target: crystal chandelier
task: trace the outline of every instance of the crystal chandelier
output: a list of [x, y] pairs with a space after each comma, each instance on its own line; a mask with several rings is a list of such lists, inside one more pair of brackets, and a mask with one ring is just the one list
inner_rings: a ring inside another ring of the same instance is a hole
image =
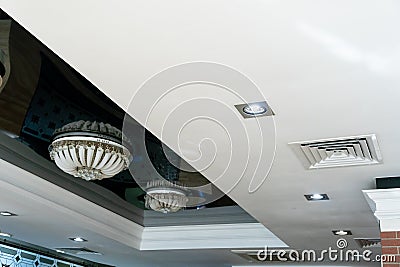
[[79, 121], [70, 123], [56, 130], [53, 135], [53, 141], [49, 148], [51, 159], [55, 161], [56, 165], [65, 172], [76, 177], [79, 177], [88, 181], [93, 180], [99, 180], [112, 177], [128, 167], [130, 156], [130, 152], [126, 147], [122, 145], [122, 132], [109, 124], [81, 120]]
[[164, 213], [176, 212], [180, 210], [185, 207], [188, 200], [186, 190], [181, 186], [175, 183], [164, 180], [154, 180], [147, 183], [145, 200], [145, 204], [146, 208], [156, 211]]

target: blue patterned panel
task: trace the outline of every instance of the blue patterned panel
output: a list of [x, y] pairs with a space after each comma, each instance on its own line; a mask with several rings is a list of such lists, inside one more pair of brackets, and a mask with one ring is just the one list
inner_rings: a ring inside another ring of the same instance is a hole
[[82, 267], [84, 266], [74, 264], [69, 262], [57, 259], [52, 258], [20, 249], [15, 248], [7, 245], [0, 244], [0, 257], [1, 267]]

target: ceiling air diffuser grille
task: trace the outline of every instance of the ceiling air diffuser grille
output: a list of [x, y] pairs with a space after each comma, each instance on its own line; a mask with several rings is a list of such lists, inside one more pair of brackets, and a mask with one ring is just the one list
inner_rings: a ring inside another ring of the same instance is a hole
[[381, 245], [381, 240], [377, 238], [356, 238], [354, 239], [361, 248], [378, 247], [382, 246]]
[[337, 167], [361, 165], [367, 165], [380, 163], [382, 159], [377, 140], [375, 134], [370, 135], [365, 135], [361, 136], [337, 138], [322, 140], [303, 142], [295, 142], [289, 144], [307, 169], [312, 169], [332, 167]]
[[282, 248], [276, 249], [272, 249], [262, 248], [258, 250], [231, 250], [232, 253], [236, 254], [246, 260], [250, 262], [258, 263], [259, 262], [283, 262], [289, 263], [301, 261], [302, 252], [297, 250], [292, 249], [288, 250]]

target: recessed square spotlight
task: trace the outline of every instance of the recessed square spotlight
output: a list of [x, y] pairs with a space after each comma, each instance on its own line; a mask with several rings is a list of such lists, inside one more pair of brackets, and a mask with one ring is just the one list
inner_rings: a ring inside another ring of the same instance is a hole
[[349, 230], [334, 230], [332, 231], [334, 235], [343, 236], [352, 235], [352, 232]]
[[3, 216], [18, 216], [16, 214], [6, 211], [0, 211], [0, 215]]
[[269, 106], [266, 101], [260, 101], [262, 102], [257, 102], [234, 105], [239, 112], [245, 119], [247, 118], [251, 118], [263, 116], [270, 116], [275, 115], [271, 108]]
[[0, 233], [0, 237], [6, 237], [7, 238], [12, 237], [12, 234], [1, 232]]
[[69, 239], [75, 242], [87, 242], [87, 240], [81, 237], [73, 237], [69, 238]]
[[316, 201], [329, 200], [329, 198], [327, 194], [308, 194], [304, 195], [307, 200], [310, 201]]

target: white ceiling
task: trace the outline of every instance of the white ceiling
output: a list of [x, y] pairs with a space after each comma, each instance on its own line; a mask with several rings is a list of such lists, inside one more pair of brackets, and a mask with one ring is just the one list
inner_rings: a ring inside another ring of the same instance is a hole
[[[334, 245], [336, 238], [330, 234], [332, 229], [351, 229], [355, 237], [377, 237], [379, 233], [378, 225], [360, 190], [374, 187], [374, 177], [398, 174], [399, 143], [397, 139], [400, 129], [397, 125], [399, 111], [400, 85], [400, 36], [398, 32], [400, 3], [396, 1], [351, 0], [327, 1], [298, 0], [294, 1], [178, 1], [95, 1], [1, 0], [1, 7], [52, 50], [75, 68], [118, 104], [127, 110], [131, 99], [146, 80], [168, 67], [187, 62], [200, 61], [214, 62], [233, 67], [254, 81], [275, 112], [276, 138], [276, 155], [271, 171], [262, 187], [250, 195], [248, 188], [252, 176], [247, 172], [238, 184], [229, 194], [236, 202], [289, 245], [298, 248], [319, 248]], [[232, 183], [232, 174], [240, 173], [251, 147], [249, 169], [255, 169], [261, 140], [264, 144], [261, 167], [254, 177], [261, 181], [273, 155], [274, 123], [270, 117], [259, 118], [262, 135], [253, 120], [241, 121], [237, 115], [221, 117], [217, 108], [214, 113], [215, 118], [230, 130], [230, 136], [241, 137], [235, 133], [246, 129], [249, 137], [230, 148], [226, 134], [208, 120], [185, 127], [179, 142], [185, 152], [198, 153], [198, 141], [211, 136], [218, 150], [214, 164], [203, 172], [211, 181], [219, 177], [232, 151], [234, 160], [228, 164], [228, 172], [215, 183], [226, 192]], [[379, 165], [306, 171], [287, 144], [291, 142], [371, 133], [377, 135], [384, 163]], [[151, 116], [146, 126], [160, 138], [164, 119], [173, 104], [204, 97], [222, 100], [231, 108], [239, 99], [210, 85], [197, 85], [181, 91], [180, 97], [167, 96]], [[171, 134], [179, 121], [195, 115], [204, 115], [210, 101], [203, 101], [172, 115], [173, 121], [161, 139], [176, 150], [176, 136]], [[315, 192], [328, 193], [331, 201], [307, 203], [302, 195]], [[258, 92], [234, 87], [230, 88], [252, 102], [259, 100]], [[143, 123], [146, 115], [139, 106], [129, 110], [134, 118]], [[145, 92], [140, 99], [143, 107], [153, 104], [152, 92]]]

